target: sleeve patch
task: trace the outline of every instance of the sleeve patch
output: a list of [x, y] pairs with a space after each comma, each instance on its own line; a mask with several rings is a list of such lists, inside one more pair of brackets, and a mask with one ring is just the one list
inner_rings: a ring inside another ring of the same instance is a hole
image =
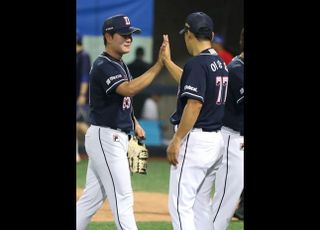
[[108, 79], [107, 77], [106, 84], [109, 86], [111, 83], [112, 82], [117, 79], [122, 78], [122, 75], [120, 74], [116, 74], [118, 75], [110, 76]]
[[193, 87], [189, 85], [185, 85], [184, 88], [184, 90], [189, 90], [194, 92], [198, 92], [198, 91], [197, 87]]

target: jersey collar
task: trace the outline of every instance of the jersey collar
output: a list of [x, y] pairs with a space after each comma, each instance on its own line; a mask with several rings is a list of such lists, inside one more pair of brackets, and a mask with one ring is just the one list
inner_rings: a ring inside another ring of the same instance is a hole
[[242, 59], [240, 55], [238, 55], [236, 56], [240, 63], [241, 62], [243, 65], [244, 63], [244, 59]]
[[102, 54], [102, 55], [107, 57], [113, 61], [120, 63], [121, 63], [122, 60], [120, 59], [121, 60], [117, 59], [116, 59], [106, 52], [104, 51]]
[[198, 55], [218, 55], [216, 51], [212, 48], [208, 48], [206, 49], [199, 53], [201, 54]]

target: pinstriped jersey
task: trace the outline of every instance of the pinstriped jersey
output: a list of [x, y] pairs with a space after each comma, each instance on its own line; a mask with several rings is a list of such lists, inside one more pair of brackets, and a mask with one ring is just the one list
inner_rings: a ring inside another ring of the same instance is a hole
[[184, 67], [179, 86], [177, 98], [177, 105], [176, 112], [171, 117], [170, 122], [175, 125], [180, 123], [181, 118], [183, 111], [188, 99], [194, 99], [200, 101], [202, 104], [202, 108], [194, 126], [194, 128], [202, 128], [207, 131], [212, 131], [221, 129], [224, 112], [224, 106], [227, 94], [228, 76], [228, 70], [226, 65], [213, 49], [206, 49], [198, 55], [191, 58]]
[[94, 62], [90, 71], [89, 96], [89, 119], [91, 124], [101, 126], [109, 127], [115, 129], [120, 129], [124, 131], [129, 132], [133, 130], [133, 124], [131, 116], [133, 111], [131, 97], [125, 97], [116, 93], [117, 86], [126, 81], [130, 81], [132, 78], [130, 73], [125, 63], [121, 60], [117, 60], [113, 58], [104, 51]]

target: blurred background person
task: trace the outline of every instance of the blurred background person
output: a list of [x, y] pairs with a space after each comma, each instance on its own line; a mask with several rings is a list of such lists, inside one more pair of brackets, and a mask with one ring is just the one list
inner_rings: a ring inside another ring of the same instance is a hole
[[[133, 78], [135, 78], [141, 75], [147, 71], [151, 66], [144, 60], [145, 52], [143, 47], [140, 46], [136, 49], [135, 54], [135, 59], [129, 64], [128, 65], [129, 70]], [[142, 93], [141, 94], [137, 94], [133, 99], [134, 101], [133, 106], [136, 118], [139, 119], [141, 118], [142, 109], [144, 104], [147, 97], [148, 96]]]
[[224, 61], [227, 65], [230, 63], [233, 58], [233, 56], [230, 52], [225, 49], [224, 44], [224, 40], [223, 36], [219, 34], [215, 34], [212, 43], [212, 47]]
[[160, 101], [161, 97], [160, 95], [154, 94], [147, 98], [144, 103], [141, 114], [141, 119], [152, 120], [159, 120], [159, 115], [158, 102]]
[[164, 123], [162, 119], [160, 118], [161, 114], [159, 107], [159, 104], [161, 100], [162, 96], [156, 92], [154, 93], [149, 95], [144, 102], [143, 105], [140, 118], [141, 126], [142, 124], [145, 128], [146, 132], [151, 133], [153, 133], [146, 140], [146, 144], [151, 145], [156, 145], [158, 146], [162, 144], [164, 140], [163, 137], [163, 132], [168, 128]]
[[77, 98], [76, 104], [77, 108], [76, 115], [76, 162], [80, 162], [81, 159], [79, 153], [79, 133], [84, 135], [88, 128], [88, 89], [89, 73], [91, 65], [90, 57], [88, 53], [84, 49], [82, 42], [82, 35], [77, 31], [76, 38], [76, 95], [76, 100]]
[[133, 78], [137, 77], [141, 75], [147, 71], [150, 67], [150, 66], [146, 61], [145, 63], [144, 58], [145, 52], [143, 47], [138, 47], [136, 50], [135, 54], [135, 58], [134, 61], [129, 64], [128, 67]]

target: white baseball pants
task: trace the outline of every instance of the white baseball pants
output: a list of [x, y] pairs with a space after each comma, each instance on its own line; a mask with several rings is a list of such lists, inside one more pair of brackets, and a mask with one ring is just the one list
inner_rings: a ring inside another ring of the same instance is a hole
[[244, 151], [241, 147], [241, 144], [244, 143], [244, 137], [240, 135], [240, 133], [226, 127], [222, 127], [221, 132], [223, 136], [225, 144], [225, 151], [223, 157], [222, 164], [219, 169], [216, 175], [215, 186], [215, 191], [212, 203], [213, 218], [213, 222], [214, 226], [213, 230], [226, 230], [237, 206], [239, 201], [240, 196], [244, 186], [244, 160], [243, 162], [244, 155]]
[[133, 212], [133, 193], [127, 156], [128, 142], [128, 136], [124, 133], [113, 129], [91, 125], [85, 136], [85, 147], [89, 158], [86, 181], [86, 185], [82, 195], [77, 203], [77, 230], [85, 230], [92, 217], [101, 206], [107, 197], [118, 230], [137, 230], [137, 228]]
[[171, 166], [169, 190], [169, 211], [172, 219], [173, 229], [176, 230], [212, 230], [213, 225], [212, 218], [211, 207], [209, 203], [210, 199], [210, 194], [212, 189], [216, 171], [221, 163], [224, 145], [223, 139], [220, 131], [216, 132], [202, 132], [201, 129], [194, 129], [183, 139], [180, 149], [177, 166]]

